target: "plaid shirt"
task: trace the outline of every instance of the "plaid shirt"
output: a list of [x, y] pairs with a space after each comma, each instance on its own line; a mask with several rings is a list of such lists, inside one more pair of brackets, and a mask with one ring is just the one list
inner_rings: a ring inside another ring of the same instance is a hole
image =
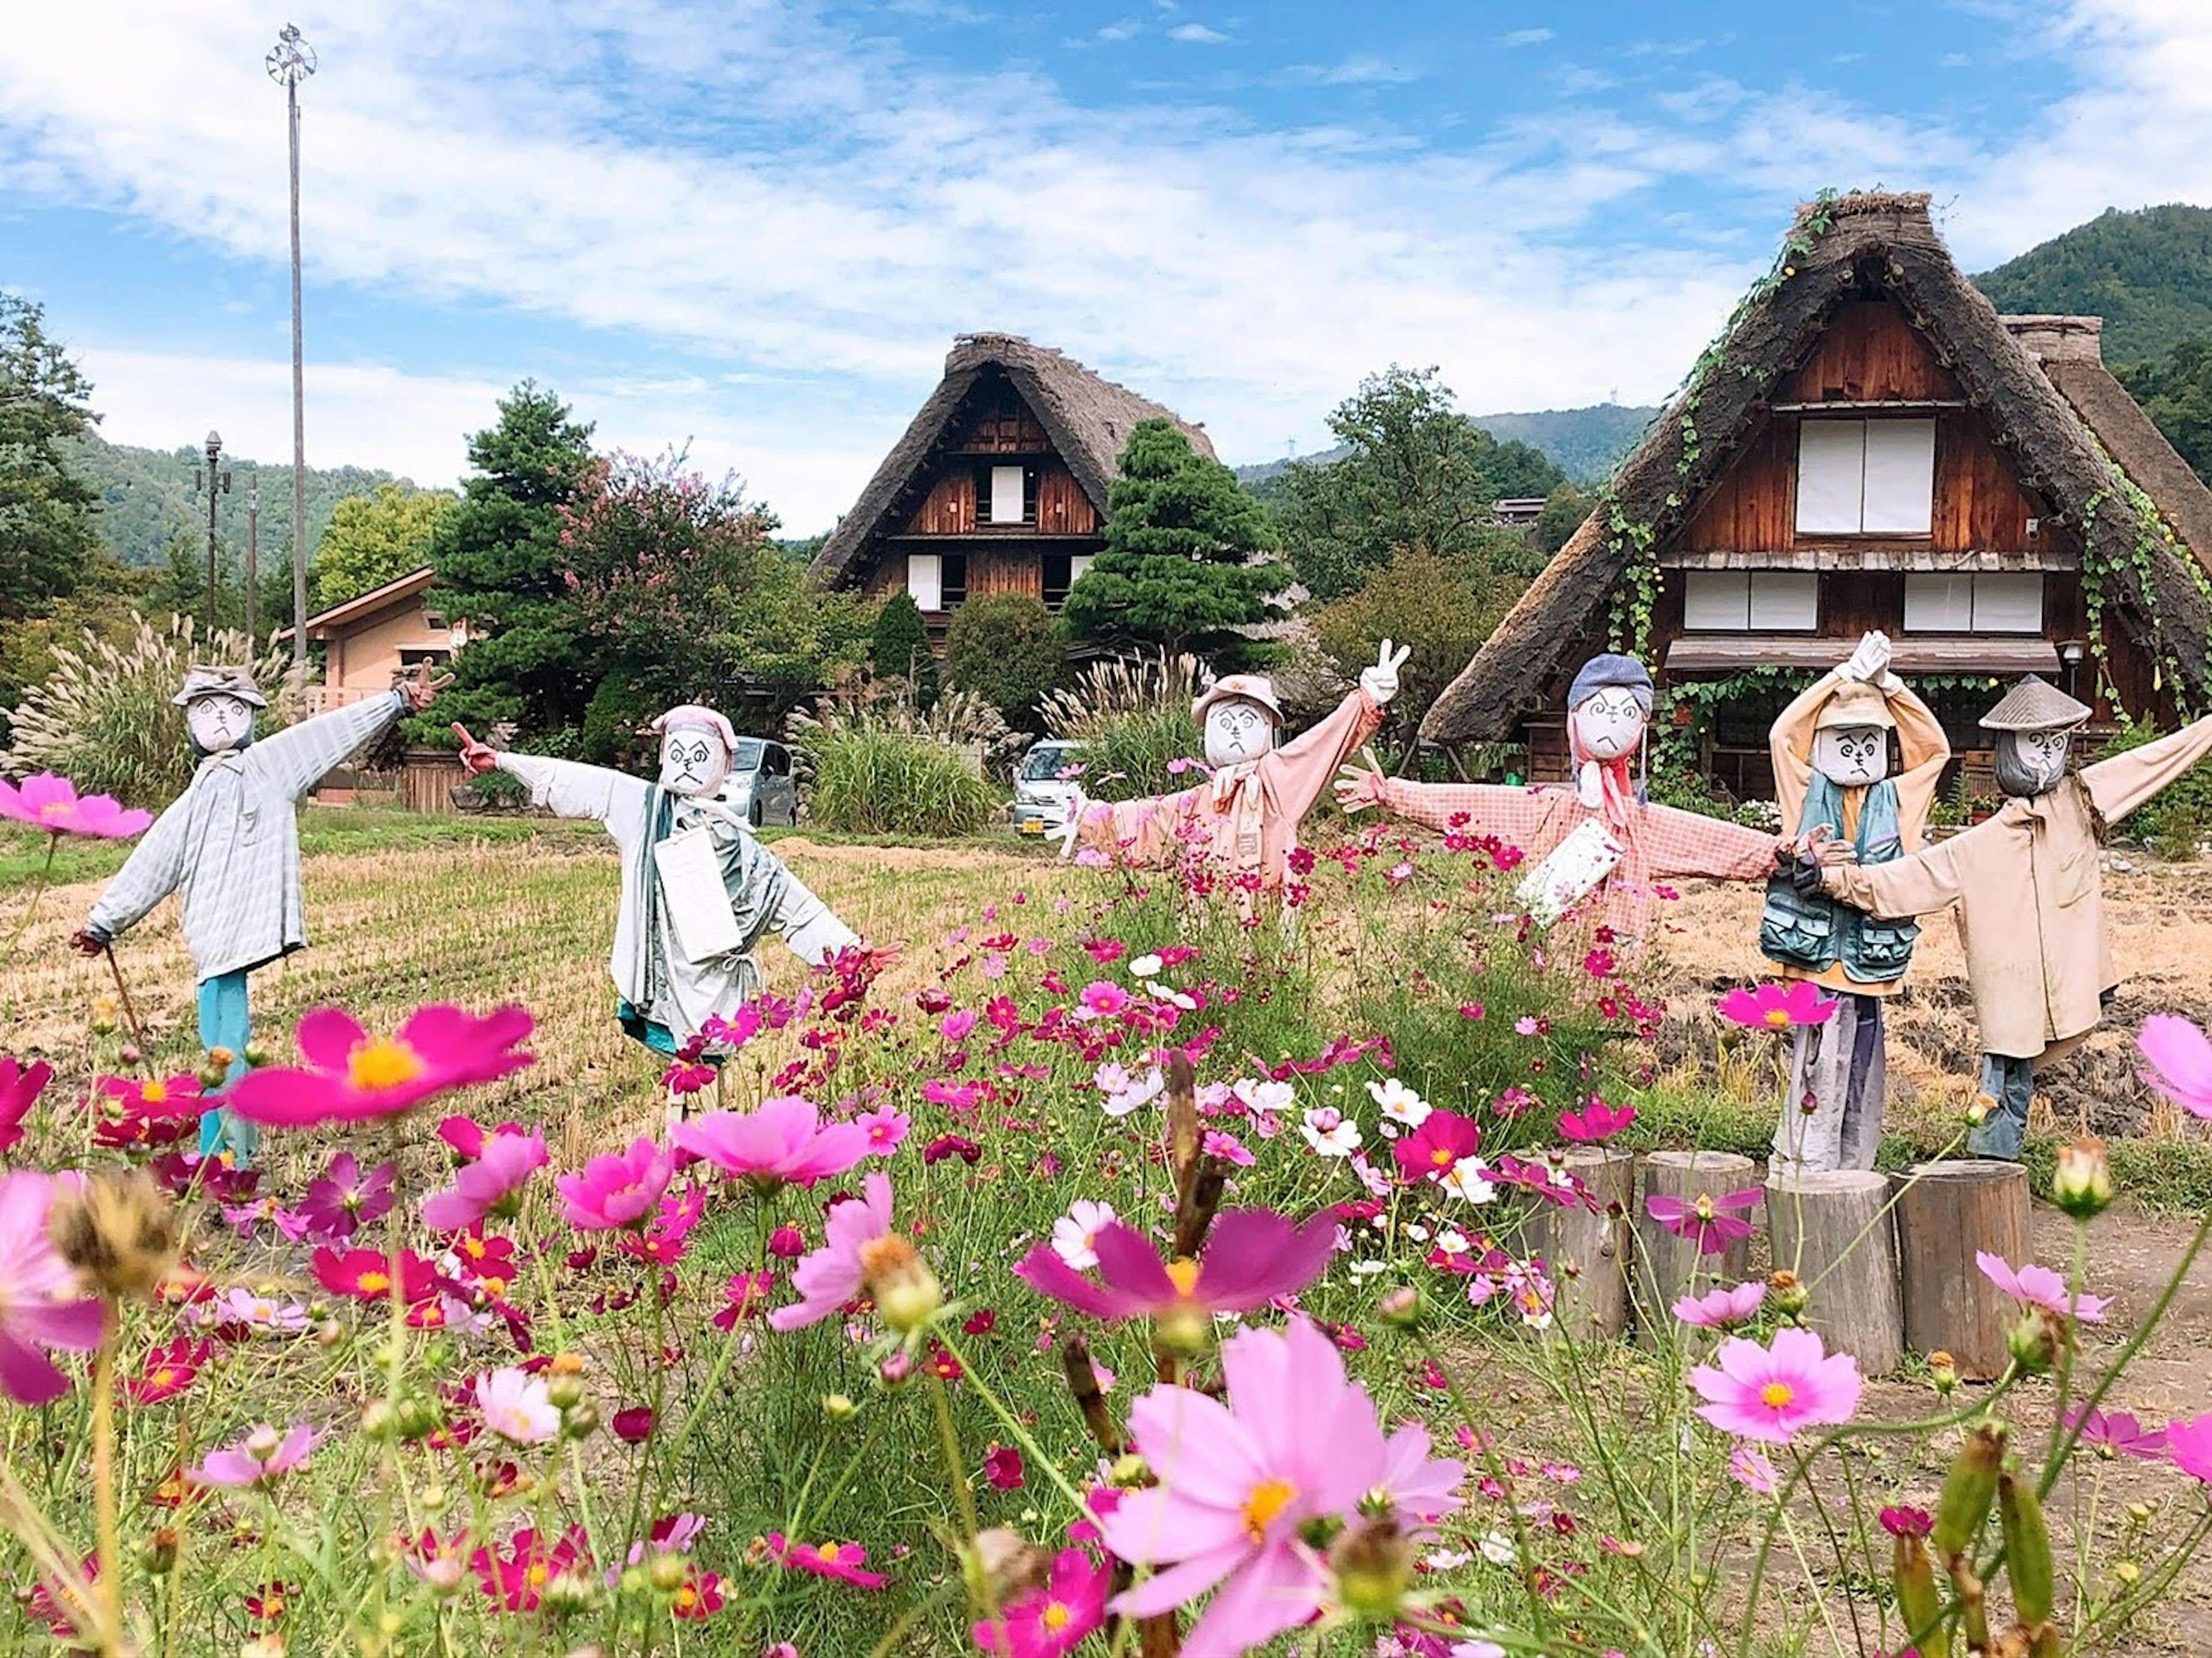
[[[1613, 932], [1617, 956], [1632, 959], [1650, 940], [1655, 881], [1693, 877], [1729, 880], [1763, 880], [1775, 871], [1776, 835], [1665, 805], [1645, 805], [1631, 811], [1624, 823], [1606, 826], [1625, 853], [1598, 886], [1596, 904], [1582, 907]], [[1569, 786], [1433, 785], [1389, 778], [1382, 784], [1382, 805], [1392, 816], [1445, 833], [1493, 836], [1521, 848], [1531, 861], [1542, 859], [1585, 821], [1601, 817]]]
[[94, 905], [84, 930], [98, 939], [110, 941], [137, 923], [173, 890], [181, 896], [184, 939], [200, 981], [257, 967], [305, 945], [295, 805], [324, 775], [395, 721], [406, 705], [397, 691], [331, 711], [202, 762], [185, 793], [160, 816]]

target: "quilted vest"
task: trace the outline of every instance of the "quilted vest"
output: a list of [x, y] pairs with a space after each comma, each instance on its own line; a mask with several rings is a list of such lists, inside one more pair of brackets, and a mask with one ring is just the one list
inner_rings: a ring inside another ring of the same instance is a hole
[[[1876, 983], [1894, 980], [1905, 973], [1920, 928], [1915, 920], [1882, 920], [1842, 904], [1826, 895], [1801, 895], [1785, 875], [1769, 878], [1759, 935], [1761, 952], [1770, 959], [1813, 973], [1823, 972], [1840, 962], [1845, 976], [1855, 982]], [[1887, 778], [1867, 787], [1853, 843], [1859, 864], [1865, 866], [1890, 861], [1902, 855], [1895, 783]], [[1843, 820], [1840, 787], [1816, 771], [1808, 788], [1798, 831], [1802, 835], [1820, 825], [1839, 827]]]

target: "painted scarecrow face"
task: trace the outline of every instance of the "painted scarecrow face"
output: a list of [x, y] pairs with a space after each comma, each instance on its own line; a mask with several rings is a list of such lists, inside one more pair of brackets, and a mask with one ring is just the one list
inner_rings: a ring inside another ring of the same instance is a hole
[[1877, 726], [1844, 726], [1822, 728], [1814, 734], [1812, 758], [1815, 770], [1839, 786], [1863, 786], [1882, 780], [1887, 774], [1888, 758], [1887, 732]]
[[1570, 713], [1571, 727], [1574, 750], [1580, 757], [1601, 761], [1613, 760], [1634, 753], [1643, 740], [1646, 715], [1633, 693], [1627, 688], [1615, 686], [1598, 690]]
[[1208, 763], [1217, 768], [1258, 760], [1271, 750], [1274, 744], [1274, 724], [1267, 709], [1255, 701], [1232, 697], [1215, 702], [1206, 709], [1204, 726], [1204, 754]]
[[663, 789], [675, 795], [692, 797], [711, 794], [726, 778], [730, 767], [730, 752], [715, 732], [687, 726], [672, 729], [663, 734], [659, 782]]
[[1995, 758], [1996, 778], [2000, 787], [2008, 797], [2029, 798], [2051, 791], [2065, 774], [2070, 745], [2070, 731], [2059, 730], [2038, 732], [2004, 732], [1998, 733]]
[[195, 747], [203, 752], [211, 754], [242, 746], [251, 737], [254, 722], [254, 708], [243, 699], [231, 695], [219, 693], [194, 696], [184, 708], [186, 730]]

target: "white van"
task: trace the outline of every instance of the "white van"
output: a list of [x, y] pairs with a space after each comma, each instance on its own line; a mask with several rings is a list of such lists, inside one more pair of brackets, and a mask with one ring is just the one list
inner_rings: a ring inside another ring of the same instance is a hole
[[1024, 836], [1042, 836], [1064, 826], [1076, 779], [1060, 777], [1060, 772], [1079, 762], [1083, 743], [1049, 738], [1035, 744], [1024, 756], [1015, 772], [1015, 794], [1011, 812], [1015, 830]]

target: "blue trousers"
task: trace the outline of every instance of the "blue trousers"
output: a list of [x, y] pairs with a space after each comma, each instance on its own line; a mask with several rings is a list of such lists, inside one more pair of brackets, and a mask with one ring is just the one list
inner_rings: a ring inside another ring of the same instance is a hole
[[1982, 1121], [1970, 1128], [1966, 1146], [1973, 1157], [2019, 1161], [2033, 1091], [2033, 1061], [2028, 1059], [1984, 1054], [1980, 1090], [1996, 1102]]
[[[223, 1048], [234, 1056], [223, 1083], [226, 1088], [248, 1068], [244, 1055], [251, 1037], [246, 971], [239, 970], [201, 981], [198, 990], [198, 1036], [204, 1049]], [[199, 1142], [203, 1156], [213, 1156], [228, 1150], [239, 1168], [249, 1165], [258, 1146], [258, 1127], [234, 1117], [228, 1109], [218, 1108], [202, 1114]]]

